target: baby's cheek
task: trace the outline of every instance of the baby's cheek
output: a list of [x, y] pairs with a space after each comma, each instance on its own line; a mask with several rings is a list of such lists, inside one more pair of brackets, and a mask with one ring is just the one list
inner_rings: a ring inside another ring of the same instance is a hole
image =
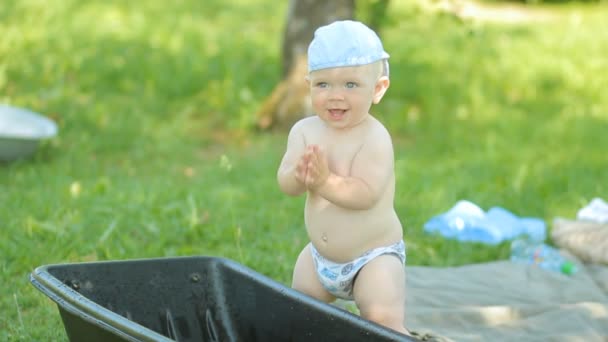
[[323, 96], [321, 94], [317, 94], [314, 96], [312, 96], [311, 101], [312, 104], [315, 109], [319, 108], [323, 106], [325, 101]]

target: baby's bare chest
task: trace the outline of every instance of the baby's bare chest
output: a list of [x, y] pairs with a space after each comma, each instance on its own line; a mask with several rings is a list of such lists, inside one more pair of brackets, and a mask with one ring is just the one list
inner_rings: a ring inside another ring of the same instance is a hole
[[330, 170], [342, 176], [349, 176], [353, 165], [353, 162], [360, 151], [362, 146], [361, 143], [333, 141], [325, 141], [321, 139], [320, 140], [312, 143], [320, 147], [324, 151]]

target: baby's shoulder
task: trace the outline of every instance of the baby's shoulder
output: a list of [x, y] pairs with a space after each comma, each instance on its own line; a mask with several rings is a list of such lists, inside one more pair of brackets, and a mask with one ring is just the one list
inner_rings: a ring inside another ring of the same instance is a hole
[[298, 121], [293, 125], [292, 130], [293, 131], [299, 131], [303, 134], [306, 134], [312, 132], [310, 131], [318, 130], [320, 125], [322, 124], [321, 120], [316, 116], [310, 116], [303, 118]]
[[368, 133], [366, 136], [367, 140], [375, 141], [379, 141], [390, 142], [392, 139], [390, 134], [387, 128], [377, 119], [372, 116], [370, 116], [371, 119], [368, 126]]
[[310, 116], [308, 116], [301, 119], [295, 124], [304, 127], [315, 127], [322, 123], [322, 122], [318, 116], [314, 115]]

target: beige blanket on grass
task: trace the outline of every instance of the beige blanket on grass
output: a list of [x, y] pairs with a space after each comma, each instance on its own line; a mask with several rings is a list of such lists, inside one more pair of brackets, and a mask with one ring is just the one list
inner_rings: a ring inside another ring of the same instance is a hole
[[427, 333], [453, 341], [608, 341], [608, 267], [596, 265], [578, 265], [580, 271], [571, 277], [525, 265], [513, 264], [509, 260], [450, 268], [441, 268], [406, 266], [407, 278], [407, 328], [422, 334]]
[[584, 262], [605, 264], [608, 265], [608, 224], [603, 224], [595, 222], [576, 220], [571, 220], [560, 218], [556, 218], [553, 222], [551, 236], [555, 244], [571, 253]]

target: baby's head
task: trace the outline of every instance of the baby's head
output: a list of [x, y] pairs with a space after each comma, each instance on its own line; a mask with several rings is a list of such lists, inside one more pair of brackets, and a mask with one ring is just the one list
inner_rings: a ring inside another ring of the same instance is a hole
[[388, 61], [389, 55], [385, 51], [379, 38], [374, 31], [359, 22], [347, 20], [335, 22], [317, 29], [308, 49], [308, 80], [311, 87], [311, 98], [314, 112], [325, 121], [330, 122], [336, 127], [350, 127], [357, 124], [365, 119], [372, 104], [379, 103], [390, 84], [388, 76]]
[[308, 72], [329, 68], [359, 66], [371, 64], [377, 64], [371, 69], [378, 72], [378, 77], [384, 76], [389, 77], [389, 67], [388, 62], [389, 54], [385, 52], [381, 41], [375, 32], [360, 22], [348, 20], [337, 21], [325, 26], [319, 27], [315, 32], [314, 37], [308, 48]]

